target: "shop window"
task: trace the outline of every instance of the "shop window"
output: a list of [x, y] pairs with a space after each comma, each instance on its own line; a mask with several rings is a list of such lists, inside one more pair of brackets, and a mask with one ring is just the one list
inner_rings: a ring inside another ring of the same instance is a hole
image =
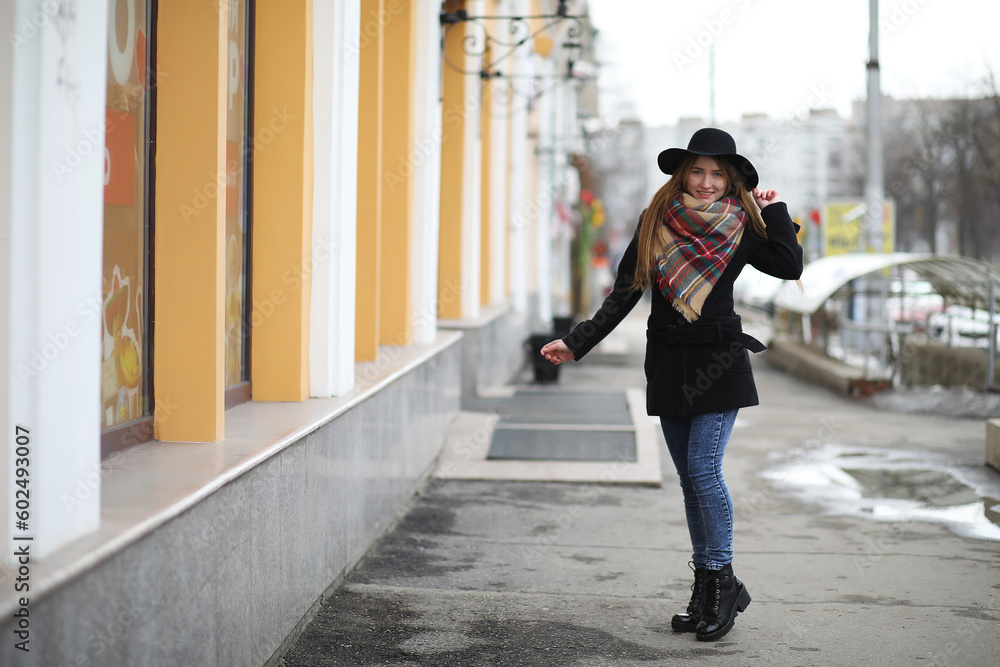
[[151, 272], [152, 204], [151, 173], [153, 158], [155, 48], [152, 37], [152, 18], [155, 14], [155, 0], [108, 0], [107, 96], [105, 126], [104, 172], [103, 304], [102, 311], [103, 327], [101, 397], [102, 455], [107, 456], [114, 452], [152, 437], [152, 389]]
[[252, 140], [251, 135], [251, 60], [253, 13], [252, 0], [229, 0], [227, 70], [226, 233], [225, 329], [225, 378], [227, 407], [250, 400], [250, 365], [251, 303], [249, 291], [250, 224], [249, 196]]

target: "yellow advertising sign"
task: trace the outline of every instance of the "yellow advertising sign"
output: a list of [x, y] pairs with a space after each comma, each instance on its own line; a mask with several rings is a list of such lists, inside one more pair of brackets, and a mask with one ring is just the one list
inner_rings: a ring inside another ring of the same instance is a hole
[[[867, 251], [866, 242], [861, 232], [865, 223], [866, 206], [864, 200], [839, 200], [825, 203], [822, 230], [824, 256]], [[886, 200], [883, 205], [882, 226], [882, 252], [888, 253], [895, 251], [895, 206], [893, 200]]]

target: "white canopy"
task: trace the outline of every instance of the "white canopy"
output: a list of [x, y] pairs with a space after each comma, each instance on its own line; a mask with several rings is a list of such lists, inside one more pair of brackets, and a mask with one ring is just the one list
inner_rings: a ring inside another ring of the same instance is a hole
[[[897, 253], [880, 254], [858, 253], [828, 256], [809, 263], [805, 268], [801, 277], [802, 289], [793, 282], [785, 282], [775, 298], [775, 304], [779, 308], [802, 314], [813, 314], [832, 296], [851, 280], [892, 267], [905, 266], [933, 285], [936, 292], [971, 305], [985, 307], [988, 301], [990, 279], [1000, 283], [1000, 269], [994, 265], [967, 257], [937, 255], [926, 253]], [[1000, 285], [995, 295], [1000, 299]]]

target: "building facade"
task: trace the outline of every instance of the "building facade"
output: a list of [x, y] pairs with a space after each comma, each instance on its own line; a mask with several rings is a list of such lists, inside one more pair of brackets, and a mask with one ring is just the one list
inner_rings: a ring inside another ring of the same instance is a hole
[[[0, 215], [0, 425], [5, 429], [0, 530], [8, 547], [0, 579], [3, 635], [24, 631], [26, 645], [0, 645], [0, 663], [27, 664], [262, 664], [332, 583], [361, 557], [426, 478], [463, 396], [508, 380], [523, 360], [522, 340], [552, 317], [553, 220], [560, 201], [577, 199], [579, 184], [555, 145], [579, 133], [565, 21], [455, 20], [449, 15], [506, 17], [555, 14], [557, 3], [538, 0], [140, 0], [17, 0], [0, 6], [0, 32], [8, 37], [0, 58]], [[534, 37], [508, 55], [482, 37], [484, 27], [507, 34], [527, 29]], [[543, 76], [565, 84], [540, 91]]]
[[[842, 118], [832, 109], [803, 108], [789, 118], [777, 119], [761, 114], [745, 114], [739, 122], [720, 123], [718, 127], [732, 134], [741, 153], [751, 160], [761, 176], [761, 187], [777, 189], [789, 206], [789, 213], [806, 228], [802, 240], [808, 258], [818, 257], [821, 251], [820, 235], [814, 216], [821, 215], [828, 199], [852, 195], [850, 139], [853, 125], [852, 120]], [[700, 118], [684, 118], [675, 126], [650, 129], [646, 161], [649, 166], [650, 197], [666, 180], [656, 166], [656, 155], [663, 149], [674, 146], [684, 147], [694, 132], [709, 123]]]

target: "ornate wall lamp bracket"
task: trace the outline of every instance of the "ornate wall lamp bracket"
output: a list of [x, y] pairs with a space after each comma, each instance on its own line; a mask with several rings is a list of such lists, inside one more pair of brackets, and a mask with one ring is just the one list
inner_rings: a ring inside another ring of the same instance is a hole
[[[442, 42], [443, 60], [452, 69], [460, 73], [479, 76], [485, 80], [502, 77], [511, 78], [539, 78], [533, 75], [505, 75], [496, 67], [515, 53], [517, 49], [530, 42], [537, 36], [563, 21], [570, 21], [567, 30], [567, 40], [563, 48], [575, 48], [578, 54], [580, 47], [579, 39], [583, 31], [583, 22], [588, 19], [588, 15], [570, 15], [566, 0], [560, 0], [556, 12], [552, 14], [502, 16], [498, 15], [470, 16], [465, 9], [446, 11], [447, 0], [442, 5], [440, 20], [442, 28]], [[457, 26], [463, 26], [463, 31], [468, 24], [475, 27], [462, 38], [462, 48], [465, 55], [483, 59], [480, 71], [468, 70], [452, 62], [444, 46], [448, 33]], [[491, 34], [486, 22], [492, 20], [509, 22], [508, 35]], [[533, 30], [532, 21], [541, 21], [541, 26]], [[572, 77], [572, 57], [567, 78]]]

